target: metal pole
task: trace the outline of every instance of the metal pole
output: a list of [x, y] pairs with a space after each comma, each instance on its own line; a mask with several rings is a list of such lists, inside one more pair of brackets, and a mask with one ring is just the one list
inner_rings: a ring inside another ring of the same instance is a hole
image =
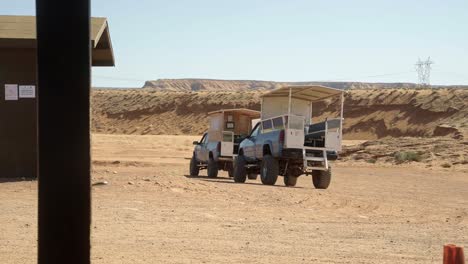
[[90, 36], [90, 0], [36, 0], [37, 24], [38, 91], [39, 163], [38, 264], [90, 264], [90, 225], [91, 221], [90, 168], [90, 67], [91, 63]]
[[261, 102], [261, 110], [260, 108], [261, 115], [260, 119], [263, 120], [263, 109], [264, 97], [262, 97]]
[[[342, 136], [343, 132], [342, 134], [343, 126], [343, 116], [344, 100], [344, 94], [342, 91], [341, 96], [341, 103], [340, 120], [340, 141], [344, 140], [343, 139]], [[341, 147], [341, 144], [340, 145]]]
[[310, 125], [313, 124], [313, 119], [312, 121], [313, 115], [313, 103], [311, 100], [310, 103], [311, 113], [309, 114], [311, 114], [309, 122]]
[[291, 109], [292, 97], [291, 99], [292, 95], [292, 88], [289, 88], [289, 95], [288, 110], [288, 129], [290, 128], [291, 120]]

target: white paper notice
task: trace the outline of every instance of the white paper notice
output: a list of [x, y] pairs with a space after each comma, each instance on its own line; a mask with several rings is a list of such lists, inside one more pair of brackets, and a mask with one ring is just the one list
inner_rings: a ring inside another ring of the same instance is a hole
[[26, 86], [20, 85], [19, 88], [19, 98], [35, 98], [35, 86]]
[[16, 84], [5, 84], [5, 100], [18, 100], [18, 85]]

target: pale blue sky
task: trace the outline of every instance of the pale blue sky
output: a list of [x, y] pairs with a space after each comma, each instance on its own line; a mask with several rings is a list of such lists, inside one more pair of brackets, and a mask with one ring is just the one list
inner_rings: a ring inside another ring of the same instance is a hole
[[[141, 87], [145, 80], [163, 78], [192, 78], [247, 79], [285, 81], [321, 81], [417, 82], [417, 77], [413, 66], [417, 59], [429, 56], [435, 61], [431, 82], [435, 84], [468, 84], [468, 0], [429, 0], [421, 1], [395, 0], [391, 1], [367, 0], [350, 1], [278, 0], [239, 0], [233, 1], [211, 0], [177, 0], [167, 1], [145, 0], [92, 0], [92, 15], [108, 17], [117, 65], [115, 68], [93, 68], [93, 85], [111, 87]], [[34, 15], [34, 0], [16, 0], [12, 1], [0, 1], [0, 14]]]

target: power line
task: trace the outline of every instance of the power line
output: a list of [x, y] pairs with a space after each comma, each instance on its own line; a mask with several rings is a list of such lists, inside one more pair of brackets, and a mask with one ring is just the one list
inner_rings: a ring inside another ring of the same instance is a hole
[[447, 74], [454, 75], [459, 77], [468, 78], [468, 73], [462, 74], [462, 73], [447, 71], [440, 71], [437, 69], [433, 69], [433, 71], [439, 74]]
[[[314, 82], [329, 82], [346, 81], [359, 79], [372, 78], [377, 78], [381, 77], [394, 76], [402, 75], [417, 72], [419, 78], [419, 72], [414, 70], [409, 71], [397, 72], [387, 73], [357, 77], [340, 78], [336, 78], [324, 80], [314, 80]], [[116, 81], [135, 82], [135, 81], [140, 82], [145, 82], [149, 80], [134, 78], [105, 76], [101, 75], [93, 75], [93, 78], [100, 79], [112, 80]], [[448, 74], [455, 75], [459, 77], [468, 78], [468, 73], [463, 74], [461, 73], [445, 71], [440, 71], [437, 68], [433, 69], [431, 65], [434, 63], [432, 61], [429, 65], [430, 68], [428, 77], [430, 76], [431, 70], [438, 74]], [[419, 82], [420, 85], [430, 85], [429, 82], [430, 79], [428, 78], [428, 81]], [[423, 60], [421, 66], [424, 66], [424, 62]], [[415, 65], [419, 65], [418, 63]], [[425, 76], [427, 75], [422, 74]], [[363, 81], [358, 81], [361, 82]]]

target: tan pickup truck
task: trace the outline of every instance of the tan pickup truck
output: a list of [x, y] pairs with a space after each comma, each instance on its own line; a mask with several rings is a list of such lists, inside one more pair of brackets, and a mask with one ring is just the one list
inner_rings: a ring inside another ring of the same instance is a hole
[[230, 177], [232, 177], [233, 167], [233, 158], [237, 155], [239, 147], [239, 143], [248, 136], [252, 128], [255, 124], [255, 120], [260, 118], [260, 112], [248, 109], [224, 109], [208, 113], [209, 117], [209, 129], [202, 137], [200, 141], [192, 142], [195, 146], [190, 164], [190, 176], [198, 176], [200, 170], [207, 169], [208, 177], [212, 178], [217, 177], [219, 170], [228, 171]]

